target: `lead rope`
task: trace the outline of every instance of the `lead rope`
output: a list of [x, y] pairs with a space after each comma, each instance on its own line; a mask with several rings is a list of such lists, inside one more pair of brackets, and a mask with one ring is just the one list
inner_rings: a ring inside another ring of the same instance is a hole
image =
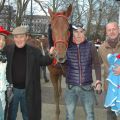
[[59, 63], [63, 73], [65, 73], [65, 70], [63, 68], [61, 63]]

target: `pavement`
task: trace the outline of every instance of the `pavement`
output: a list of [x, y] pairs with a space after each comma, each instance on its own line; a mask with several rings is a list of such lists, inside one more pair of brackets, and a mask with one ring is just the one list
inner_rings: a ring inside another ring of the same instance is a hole
[[[51, 81], [50, 81], [47, 83], [45, 83], [43, 78], [41, 79], [42, 93], [42, 120], [55, 120], [55, 105], [53, 91], [53, 87]], [[98, 101], [98, 105], [95, 105], [95, 120], [107, 120], [106, 114], [106, 110], [103, 106], [104, 104], [104, 92], [102, 95], [98, 96], [98, 95], [96, 96]], [[65, 78], [63, 78], [62, 81], [62, 95], [60, 101], [60, 112], [61, 110], [60, 116], [60, 120], [65, 120], [66, 113], [65, 109], [64, 100], [64, 92], [66, 87], [65, 82]], [[86, 120], [84, 112], [82, 107], [81, 106], [80, 101], [77, 106], [75, 120]], [[23, 120], [22, 117], [20, 110], [19, 111], [17, 116], [17, 120]], [[93, 71], [93, 78], [95, 81], [95, 76]], [[49, 79], [49, 73], [47, 70], [47, 75]], [[120, 117], [118, 117], [118, 120], [120, 120]]]

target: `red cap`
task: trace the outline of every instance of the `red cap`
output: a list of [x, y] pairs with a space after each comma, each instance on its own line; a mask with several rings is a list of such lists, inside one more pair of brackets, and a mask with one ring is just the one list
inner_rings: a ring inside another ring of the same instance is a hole
[[9, 35], [10, 33], [10, 32], [6, 30], [1, 26], [0, 27], [0, 34], [1, 34], [5, 36]]

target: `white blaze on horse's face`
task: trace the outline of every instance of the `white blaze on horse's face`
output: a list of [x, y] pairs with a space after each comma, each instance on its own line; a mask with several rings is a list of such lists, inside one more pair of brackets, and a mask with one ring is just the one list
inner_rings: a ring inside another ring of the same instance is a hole
[[69, 25], [68, 18], [70, 15], [72, 11], [72, 6], [70, 5], [66, 11], [56, 13], [51, 11], [50, 8], [48, 12], [49, 12], [51, 18], [51, 22], [52, 36], [54, 44], [55, 49], [56, 47], [56, 51], [57, 53], [56, 58], [58, 62], [63, 63], [65, 61], [66, 57], [66, 51], [68, 46], [69, 36]]

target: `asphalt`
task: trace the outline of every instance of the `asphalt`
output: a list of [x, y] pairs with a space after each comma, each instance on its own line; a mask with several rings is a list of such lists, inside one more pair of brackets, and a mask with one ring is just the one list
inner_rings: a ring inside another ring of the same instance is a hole
[[[43, 78], [41, 79], [42, 93], [42, 120], [55, 120], [55, 105], [53, 91], [53, 87], [51, 81], [50, 81], [47, 83], [45, 83]], [[100, 96], [96, 95], [97, 101], [98, 101], [98, 105], [95, 105], [95, 120], [107, 120], [106, 113], [106, 109], [103, 107], [104, 103], [104, 91]], [[60, 101], [60, 112], [61, 110], [60, 116], [60, 120], [65, 120], [66, 113], [65, 109], [64, 100], [64, 92], [66, 87], [65, 82], [65, 78], [63, 78], [62, 81], [62, 95]], [[84, 112], [82, 107], [80, 103], [80, 101], [77, 106], [75, 120], [86, 120]], [[19, 111], [17, 116], [17, 120], [23, 120], [22, 117], [20, 110]], [[49, 73], [47, 70], [47, 75], [49, 79]], [[93, 71], [93, 77], [95, 81], [95, 76]], [[118, 120], [120, 120], [120, 117], [118, 117]]]

